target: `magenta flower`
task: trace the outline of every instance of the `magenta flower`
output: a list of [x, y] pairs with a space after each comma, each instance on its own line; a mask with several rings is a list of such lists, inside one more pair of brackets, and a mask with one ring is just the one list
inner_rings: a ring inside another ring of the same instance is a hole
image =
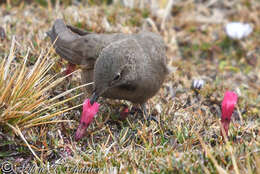
[[92, 105], [91, 106], [90, 99], [86, 99], [84, 102], [83, 106], [83, 110], [80, 122], [80, 124], [76, 132], [75, 140], [77, 141], [81, 139], [83, 136], [87, 128], [93, 120], [94, 117], [98, 111], [99, 107], [99, 104], [96, 102]]
[[[234, 108], [237, 102], [238, 97], [236, 93], [231, 91], [226, 91], [224, 97], [223, 101], [222, 102], [222, 110], [221, 123], [223, 127], [226, 134], [226, 136], [228, 136], [228, 132], [229, 126], [231, 119], [232, 114], [234, 110]], [[221, 130], [221, 135], [223, 136], [222, 132]]]

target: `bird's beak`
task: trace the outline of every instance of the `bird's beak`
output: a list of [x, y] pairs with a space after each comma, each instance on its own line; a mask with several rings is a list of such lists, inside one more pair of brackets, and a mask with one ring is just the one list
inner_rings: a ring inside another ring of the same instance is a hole
[[99, 96], [95, 91], [91, 97], [90, 102], [91, 105], [95, 104], [93, 103], [96, 102], [98, 100]]

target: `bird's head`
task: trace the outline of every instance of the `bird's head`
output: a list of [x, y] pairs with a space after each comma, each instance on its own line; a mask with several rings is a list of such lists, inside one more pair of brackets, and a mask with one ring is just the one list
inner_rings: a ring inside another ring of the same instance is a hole
[[94, 103], [97, 99], [98, 97], [107, 92], [113, 90], [117, 89], [126, 90], [130, 90], [135, 87], [131, 83], [137, 78], [135, 68], [136, 70], [136, 65], [133, 58], [132, 60], [131, 57], [131, 51], [124, 47], [122, 48], [114, 49], [110, 49], [108, 50], [104, 49], [95, 64], [94, 73], [94, 91], [93, 95], [91, 99], [91, 103]]

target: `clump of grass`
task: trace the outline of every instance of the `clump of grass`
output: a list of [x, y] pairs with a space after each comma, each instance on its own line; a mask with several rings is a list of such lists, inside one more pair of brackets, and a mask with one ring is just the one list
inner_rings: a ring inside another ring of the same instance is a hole
[[[66, 76], [58, 78], [54, 75], [49, 75], [48, 72], [54, 64], [54, 61], [49, 58], [49, 53], [39, 55], [35, 64], [30, 68], [26, 66], [27, 61], [29, 58], [29, 49], [25, 57], [23, 57], [22, 63], [15, 63], [15, 39], [13, 38], [12, 44], [10, 49], [9, 56], [0, 60], [0, 125], [3, 125], [5, 129], [8, 129], [13, 131], [22, 138], [25, 143], [30, 147], [20, 130], [44, 124], [63, 122], [67, 122], [71, 120], [58, 120], [53, 118], [61, 115], [63, 113], [80, 106], [80, 105], [68, 108], [65, 103], [83, 94], [81, 93], [70, 98], [61, 100], [62, 97], [75, 89], [82, 87], [80, 86], [58, 95], [51, 98], [49, 97], [48, 92], [49, 91], [58, 84], [63, 81]], [[30, 149], [37, 159], [39, 159], [34, 152]]]

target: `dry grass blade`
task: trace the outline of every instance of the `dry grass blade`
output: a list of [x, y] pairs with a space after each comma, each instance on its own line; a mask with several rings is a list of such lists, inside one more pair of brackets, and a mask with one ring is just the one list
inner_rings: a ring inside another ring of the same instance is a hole
[[260, 170], [259, 165], [260, 167], [260, 155], [259, 154], [253, 153], [254, 159], [255, 157], [256, 166], [259, 166], [257, 167], [256, 168], [256, 173], [259, 174], [260, 174]]
[[234, 150], [231, 145], [227, 142], [226, 147], [227, 148], [231, 155], [232, 162], [234, 166], [235, 173], [238, 174], [240, 173], [238, 167], [235, 156], [234, 155]]
[[207, 146], [198, 133], [197, 134], [197, 135], [201, 144], [203, 148], [206, 152], [207, 156], [211, 159], [216, 168], [218, 172], [218, 173], [223, 174], [228, 174], [228, 172], [220, 166], [217, 162], [217, 161], [214, 156], [213, 156], [211, 151]]
[[246, 161], [247, 165], [246, 163], [248, 172], [250, 174], [254, 173], [252, 171], [252, 169], [250, 165], [250, 155], [248, 151], [247, 150]]
[[4, 71], [3, 72], [4, 76], [3, 79], [6, 80], [6, 78], [9, 72], [10, 65], [12, 61], [14, 58], [14, 51], [15, 37], [13, 37], [12, 42], [12, 44], [10, 50], [9, 56], [7, 60], [7, 63], [2, 65], [6, 65], [4, 67]]
[[229, 152], [231, 155], [232, 162], [234, 166], [235, 173], [238, 174], [240, 173], [237, 165], [236, 159], [234, 155], [234, 151], [228, 140], [227, 135], [226, 137], [225, 131], [223, 127], [223, 126], [220, 121], [218, 121], [219, 125], [221, 128], [222, 134], [224, 138], [225, 144], [226, 142], [226, 147]]
[[32, 127], [31, 123], [32, 124], [36, 124], [35, 125], [38, 123], [42, 123], [42, 124], [46, 123], [42, 121], [48, 120], [58, 115], [61, 115], [63, 113], [76, 108], [80, 106], [81, 106], [81, 104], [67, 109], [64, 109], [60, 111], [54, 112], [56, 113], [49, 114], [36, 118], [33, 119], [25, 123], [27, 124], [23, 127]]
[[26, 140], [21, 131], [18, 126], [15, 127], [7, 123], [7, 125], [11, 128], [12, 128], [13, 131], [20, 136], [25, 143], [28, 147], [37, 160], [42, 163], [41, 159], [39, 158], [29, 144]]
[[64, 122], [68, 122], [70, 120], [52, 120], [56, 117], [66, 112], [81, 106], [81, 104], [70, 108], [66, 107], [65, 103], [78, 97], [83, 94], [81, 93], [66, 99], [67, 98], [61, 100], [60, 98], [80, 88], [90, 84], [81, 85], [63, 93], [53, 97], [54, 98], [49, 98], [48, 91], [63, 81], [65, 77], [62, 77], [55, 80], [55, 78], [47, 74], [54, 64], [54, 61], [50, 59], [48, 53], [45, 54], [41, 53], [37, 61], [32, 68], [27, 67], [26, 65], [29, 58], [29, 49], [26, 55], [22, 58], [23, 63], [21, 64], [15, 61], [15, 38], [13, 38], [10, 52], [8, 57], [0, 60], [0, 67], [2, 67], [0, 71], [0, 125], [6, 125], [12, 129], [15, 133], [21, 137], [35, 157], [40, 161], [39, 157], [33, 151], [20, 130], [22, 129], [45, 124]]

